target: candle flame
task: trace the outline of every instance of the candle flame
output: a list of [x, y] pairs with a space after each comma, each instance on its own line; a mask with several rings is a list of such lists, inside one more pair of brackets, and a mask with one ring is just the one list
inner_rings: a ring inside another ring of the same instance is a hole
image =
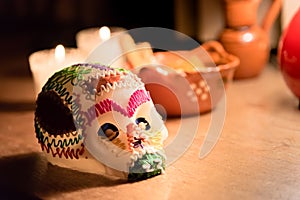
[[111, 32], [109, 28], [110, 27], [104, 26], [100, 28], [99, 31], [99, 35], [102, 41], [103, 40], [104, 41], [110, 38], [111, 34]]
[[60, 44], [56, 46], [55, 51], [55, 61], [59, 63], [63, 62], [65, 59], [65, 49], [63, 45]]

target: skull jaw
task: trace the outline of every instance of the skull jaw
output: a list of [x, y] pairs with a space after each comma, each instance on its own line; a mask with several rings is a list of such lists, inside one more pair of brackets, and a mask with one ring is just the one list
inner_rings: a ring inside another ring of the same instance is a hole
[[140, 181], [157, 176], [163, 173], [161, 169], [157, 169], [159, 170], [155, 170], [152, 172], [136, 173], [129, 173], [128, 178], [128, 182], [135, 182]]
[[164, 173], [165, 167], [165, 156], [160, 153], [147, 153], [142, 156], [142, 157], [137, 159], [129, 169], [128, 180], [130, 182], [141, 181]]

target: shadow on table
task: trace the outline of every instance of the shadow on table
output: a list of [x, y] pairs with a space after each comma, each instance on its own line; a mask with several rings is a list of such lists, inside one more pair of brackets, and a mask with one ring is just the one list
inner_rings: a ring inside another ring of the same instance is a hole
[[300, 111], [300, 100], [295, 96], [291, 94], [291, 95], [282, 96], [282, 94], [279, 99], [278, 97], [276, 103], [275, 101], [276, 108], [284, 108], [284, 110], [298, 114]]
[[108, 187], [126, 183], [126, 180], [115, 179], [111, 179], [107, 177], [96, 174], [86, 173], [51, 165], [42, 154], [36, 153], [31, 153], [29, 154], [18, 155], [0, 158], [0, 197], [4, 199], [41, 199], [37, 196], [51, 196], [63, 192], [74, 191], [86, 188], [99, 187]]

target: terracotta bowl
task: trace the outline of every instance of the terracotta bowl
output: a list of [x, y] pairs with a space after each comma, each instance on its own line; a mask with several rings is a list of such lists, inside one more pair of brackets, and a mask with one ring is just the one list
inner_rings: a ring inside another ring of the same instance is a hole
[[[135, 70], [135, 71], [145, 84], [147, 90], [149, 91], [154, 103], [160, 105], [157, 107], [159, 112], [165, 113], [169, 117], [175, 117], [187, 115], [193, 115], [208, 112], [215, 108], [218, 103], [223, 96], [228, 85], [233, 79], [234, 73], [240, 61], [237, 57], [226, 52], [221, 44], [216, 41], [208, 41], [200, 46], [200, 47], [190, 51], [182, 51], [172, 52], [168, 51], [162, 52], [155, 52], [154, 55], [156, 60], [156, 64], [143, 66]], [[202, 58], [201, 59], [203, 66], [196, 66], [191, 61], [195, 55]]]

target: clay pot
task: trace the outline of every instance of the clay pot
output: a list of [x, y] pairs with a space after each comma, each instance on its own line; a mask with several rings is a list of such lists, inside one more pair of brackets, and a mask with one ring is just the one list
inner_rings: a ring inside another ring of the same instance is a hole
[[269, 45], [269, 38], [266, 32], [259, 27], [255, 25], [251, 26], [246, 26], [233, 29], [233, 28], [224, 30], [220, 38], [220, 40], [226, 50], [232, 54], [238, 56], [240, 60], [240, 64], [238, 69], [236, 70], [234, 78], [239, 79], [244, 78], [248, 78], [256, 76], [261, 73], [267, 62], [268, 62], [270, 50]]
[[257, 17], [257, 11], [261, 0], [224, 0], [225, 6], [226, 27], [220, 34], [219, 40], [223, 45], [226, 51], [240, 58], [240, 64], [235, 74], [234, 78], [238, 79], [245, 78], [250, 78], [259, 75], [268, 61], [270, 53], [270, 46], [269, 35], [270, 29], [278, 15], [281, 7], [281, 0], [274, 0], [267, 13], [266, 13], [261, 26], [257, 23], [256, 15]]
[[289, 24], [284, 31], [280, 39], [278, 49], [278, 59], [281, 72], [286, 83], [289, 88], [295, 96], [299, 98], [299, 110], [300, 108], [300, 36], [300, 10], [299, 8], [293, 17]]
[[209, 41], [200, 46], [199, 49], [195, 49], [191, 52], [197, 55], [197, 51], [203, 48], [210, 56], [214, 62], [212, 66], [204, 62], [205, 68], [203, 68], [198, 71], [184, 58], [173, 52], [158, 52], [154, 53], [158, 65], [150, 65], [142, 67], [137, 73], [145, 84], [146, 88], [149, 92], [154, 103], [162, 106], [168, 117], [174, 117], [199, 114], [208, 112], [215, 108], [217, 104], [223, 96], [225, 91], [224, 90], [232, 80], [236, 69], [239, 63], [239, 59], [235, 56], [227, 53], [219, 42], [215, 41]]
[[224, 0], [225, 2], [225, 11], [226, 9], [225, 15], [226, 23], [227, 27], [235, 27], [250, 26], [256, 23], [257, 18], [257, 14], [256, 12], [261, 1], [262, 0], [250, 0], [252, 1], [246, 0]]

